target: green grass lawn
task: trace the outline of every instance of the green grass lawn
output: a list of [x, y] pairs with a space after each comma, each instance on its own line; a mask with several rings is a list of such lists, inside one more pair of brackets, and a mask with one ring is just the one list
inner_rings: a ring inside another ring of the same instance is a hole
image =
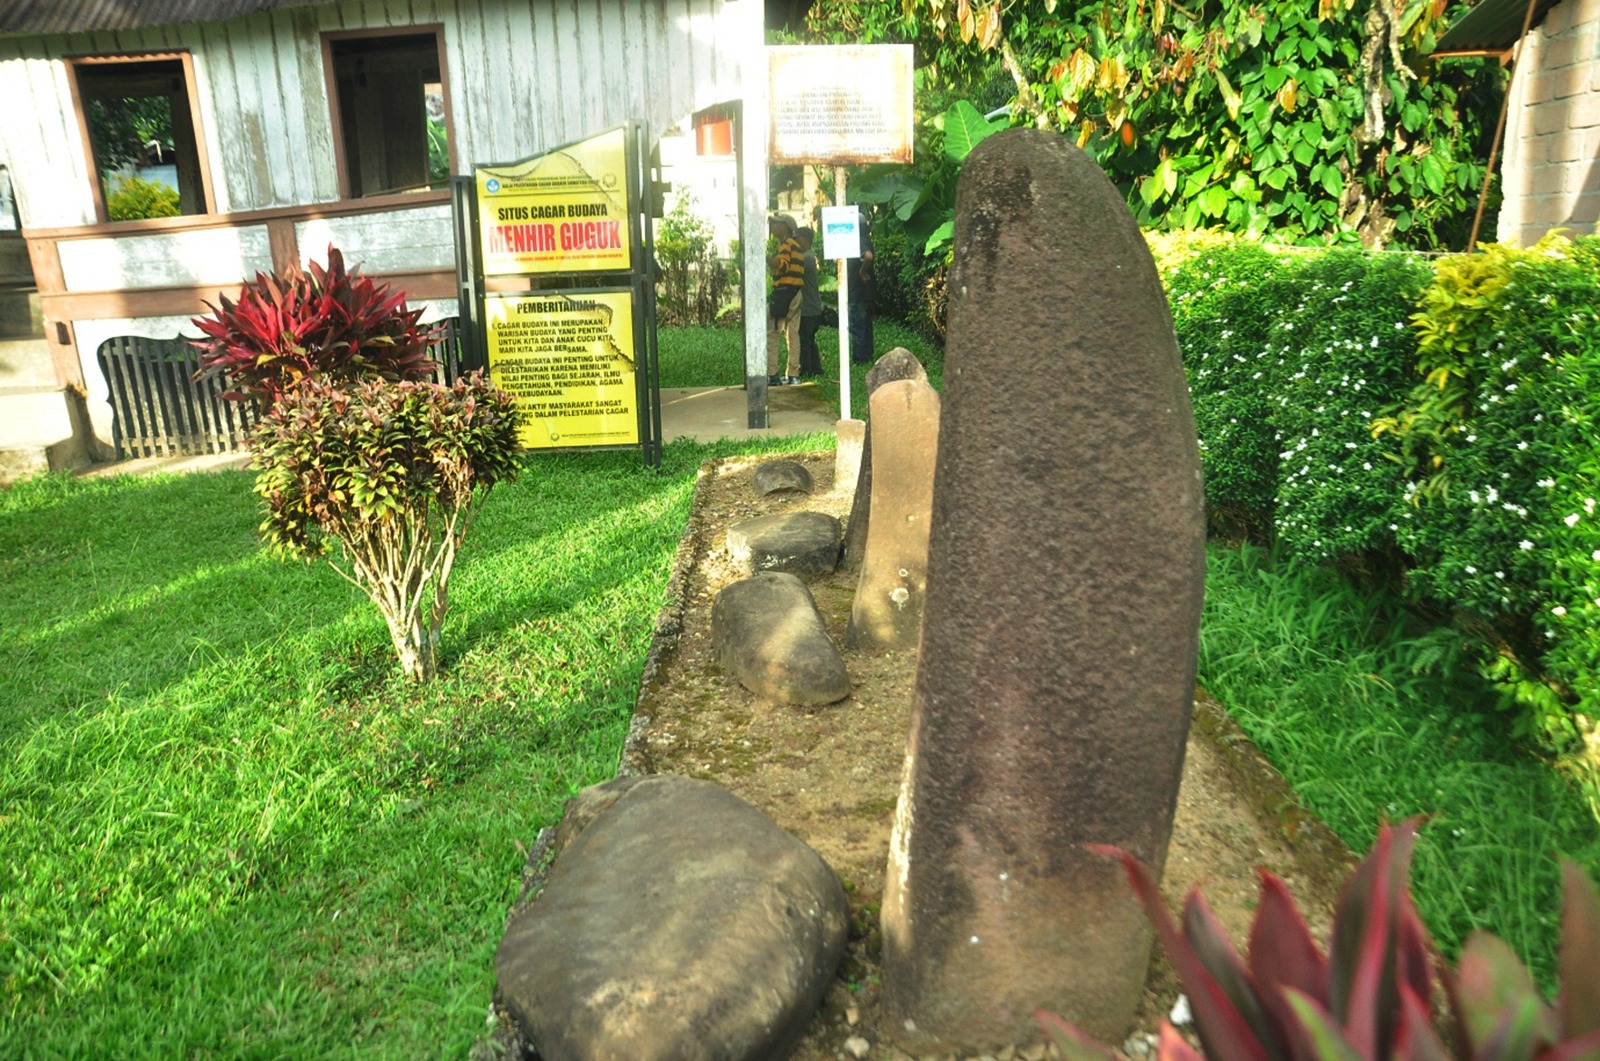
[[[661, 329], [658, 338], [661, 386], [665, 388], [743, 385], [743, 331], [737, 328], [705, 327]], [[934, 388], [942, 390], [943, 352], [898, 322], [878, 320], [874, 325], [874, 359], [901, 345], [914, 353], [927, 369]], [[817, 337], [824, 368], [823, 378], [819, 383], [836, 415], [840, 412], [838, 331], [834, 328], [821, 328]], [[865, 418], [867, 364], [852, 364], [852, 413], [858, 419]]]
[[[398, 678], [385, 629], [370, 603], [325, 566], [281, 563], [261, 553], [250, 475], [30, 481], [0, 495], [0, 1057], [461, 1056], [483, 1029], [492, 987], [492, 958], [528, 845], [575, 790], [613, 775], [637, 690], [638, 676], [701, 460], [722, 452], [826, 448], [825, 435], [706, 447], [672, 443], [658, 475], [627, 453], [533, 458], [522, 480], [496, 490], [468, 540], [454, 582], [438, 681], [419, 689]], [[1557, 851], [1600, 871], [1600, 837], [1582, 802], [1556, 774], [1516, 749], [1437, 639], [1386, 622], [1382, 609], [1316, 572], [1280, 571], [1259, 554], [1212, 548], [1200, 674], [1315, 809], [1357, 849], [1367, 844], [1380, 817], [1429, 813], [1415, 868], [1419, 907], [1447, 945], [1479, 925], [1505, 935], [1548, 979], [1554, 950]], [[737, 383], [739, 332], [686, 329], [663, 335], [664, 381], [677, 386]], [[878, 353], [913, 339], [880, 322]], [[936, 383], [943, 362], [925, 357]]]
[[1200, 679], [1288, 779], [1302, 800], [1358, 852], [1370, 846], [1381, 818], [1430, 817], [1418, 840], [1412, 878], [1418, 909], [1440, 945], [1452, 955], [1472, 929], [1487, 928], [1506, 940], [1553, 989], [1561, 894], [1557, 855], [1572, 857], [1600, 881], [1600, 830], [1578, 790], [1511, 737], [1510, 723], [1456, 652], [1460, 640], [1395, 619], [1397, 609], [1361, 595], [1328, 569], [1283, 569], [1261, 550], [1212, 545], [1209, 552], [1205, 608], [1201, 628]]
[[[663, 474], [646, 472], [636, 456], [610, 453], [537, 458], [519, 482], [496, 489], [471, 533], [453, 584], [439, 680], [421, 689], [398, 679], [385, 629], [368, 601], [325, 566], [278, 563], [260, 551], [249, 474], [31, 481], [0, 494], [0, 834], [0, 1057], [461, 1056], [483, 1029], [492, 987], [492, 957], [529, 843], [575, 790], [613, 775], [637, 690], [638, 677], [701, 459], [740, 447], [668, 446]], [[746, 444], [743, 449], [816, 449], [830, 441], [814, 436]]]

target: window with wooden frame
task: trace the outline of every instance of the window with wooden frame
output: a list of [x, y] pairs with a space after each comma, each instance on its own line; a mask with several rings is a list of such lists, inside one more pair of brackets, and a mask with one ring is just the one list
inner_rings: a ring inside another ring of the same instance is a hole
[[66, 63], [89, 162], [97, 216], [102, 222], [207, 213], [214, 209], [198, 115], [192, 65], [187, 52], [68, 58]]
[[326, 34], [324, 38], [325, 67], [329, 82], [341, 194], [345, 199], [444, 188], [454, 165], [441, 28], [409, 27], [402, 30]]

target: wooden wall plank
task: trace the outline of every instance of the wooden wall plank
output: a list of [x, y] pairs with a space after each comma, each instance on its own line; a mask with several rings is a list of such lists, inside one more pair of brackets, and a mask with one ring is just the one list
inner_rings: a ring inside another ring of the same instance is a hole
[[449, 207], [436, 207], [423, 210], [311, 220], [296, 225], [296, 238], [306, 257], [323, 261], [330, 243], [345, 251], [348, 265], [360, 264], [368, 274], [444, 267], [454, 259]]
[[302, 136], [304, 177], [309, 186], [306, 195], [296, 201], [324, 202], [338, 198], [331, 110], [322, 63], [321, 34], [315, 11], [308, 8], [287, 9], [290, 21], [288, 31], [291, 41], [300, 120], [299, 129]]
[[112, 237], [64, 241], [58, 244], [63, 276], [67, 291], [97, 291], [178, 285], [235, 283], [259, 270], [272, 270], [271, 246], [265, 225], [247, 227], [203, 229], [117, 238]]

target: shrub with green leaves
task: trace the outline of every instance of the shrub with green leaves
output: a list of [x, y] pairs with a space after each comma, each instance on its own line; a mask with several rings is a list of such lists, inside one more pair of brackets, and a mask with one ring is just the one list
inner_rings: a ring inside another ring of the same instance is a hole
[[[209, 315], [192, 321], [207, 337], [194, 343], [201, 351], [199, 379], [222, 375], [270, 405], [300, 381], [314, 376], [346, 381], [374, 377], [390, 380], [427, 378], [436, 368], [426, 352], [432, 334], [417, 325], [423, 310], [407, 308], [405, 294], [361, 275], [358, 268], [347, 270], [342, 253], [330, 245], [326, 269], [313, 261], [306, 270], [291, 266], [282, 277], [261, 273], [241, 287], [237, 302], [222, 296]], [[242, 398], [244, 393], [232, 390], [227, 397]]]
[[1275, 533], [1287, 554], [1306, 560], [1391, 565], [1404, 478], [1387, 441], [1374, 437], [1369, 427], [1376, 416], [1409, 388], [1416, 359], [1416, 337], [1408, 322], [1418, 295], [1432, 275], [1427, 265], [1411, 255], [1337, 251], [1294, 255], [1286, 274], [1297, 297], [1281, 309], [1271, 327], [1283, 373], [1272, 419], [1281, 464], [1276, 496]]
[[1553, 237], [1524, 252], [1502, 248], [1468, 259], [1447, 259], [1417, 314], [1426, 377], [1383, 426], [1397, 434], [1411, 480], [1399, 540], [1416, 559], [1410, 578], [1414, 594], [1449, 603], [1471, 621], [1491, 627], [1499, 644], [1487, 667], [1509, 698], [1522, 706], [1531, 732], [1559, 751], [1577, 748], [1582, 718], [1600, 719], [1600, 428], [1600, 238]]
[[1208, 511], [1213, 531], [1229, 537], [1268, 538], [1278, 481], [1279, 447], [1273, 426], [1286, 350], [1274, 337], [1274, 324], [1294, 295], [1283, 258], [1252, 241], [1222, 240], [1188, 253], [1174, 248], [1168, 252], [1180, 262], [1164, 276], [1173, 320], [1192, 395], [1204, 474]]
[[116, 177], [116, 187], [109, 189], [107, 200], [107, 216], [110, 221], [116, 221], [179, 216], [181, 212], [180, 192], [165, 184], [129, 175]]
[[712, 225], [694, 211], [693, 197], [683, 193], [659, 226], [654, 245], [660, 272], [658, 283], [658, 313], [663, 324], [706, 325], [714, 323], [731, 290], [729, 272], [714, 252]]
[[[517, 411], [512, 397], [475, 374], [446, 387], [427, 382], [374, 380], [349, 387], [325, 378], [310, 378], [283, 392], [252, 433], [257, 493], [265, 500], [268, 514], [260, 529], [268, 543], [288, 555], [309, 558], [327, 555], [335, 570], [370, 596], [387, 623], [403, 672], [417, 682], [433, 677], [452, 568], [475, 511], [496, 482], [513, 479], [518, 470]], [[330, 556], [329, 540], [339, 543]]]

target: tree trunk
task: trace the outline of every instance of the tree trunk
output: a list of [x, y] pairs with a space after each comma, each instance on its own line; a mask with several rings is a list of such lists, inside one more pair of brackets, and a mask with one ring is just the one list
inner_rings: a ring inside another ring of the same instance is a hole
[[393, 617], [385, 614], [402, 672], [412, 681], [424, 682], [432, 679], [436, 673], [436, 652], [437, 636], [415, 615], [403, 618]]

